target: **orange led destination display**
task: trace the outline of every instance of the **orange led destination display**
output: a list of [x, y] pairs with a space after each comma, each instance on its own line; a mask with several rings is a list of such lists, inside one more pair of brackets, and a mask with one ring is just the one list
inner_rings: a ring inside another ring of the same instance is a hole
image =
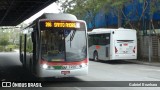
[[46, 23], [45, 21], [45, 26], [46, 28], [57, 27], [58, 28], [59, 27], [64, 28], [62, 27], [67, 28], [79, 28], [80, 27], [79, 23], [71, 22], [53, 22], [47, 21]]

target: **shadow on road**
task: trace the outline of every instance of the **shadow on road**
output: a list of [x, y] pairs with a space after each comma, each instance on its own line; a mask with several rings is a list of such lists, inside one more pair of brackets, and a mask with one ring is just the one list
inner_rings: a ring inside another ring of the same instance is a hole
[[75, 77], [58, 78], [50, 77], [52, 78], [38, 78], [31, 74], [28, 70], [24, 69], [21, 63], [20, 62], [19, 58], [19, 54], [15, 52], [0, 52], [0, 81], [23, 81], [21, 82], [26, 81], [50, 81], [54, 82], [58, 81], [62, 82], [63, 81], [67, 82], [70, 81], [83, 81]]
[[1, 75], [0, 80], [3, 81], [34, 81], [38, 79], [32, 75], [26, 70], [21, 66], [20, 65], [16, 65], [14, 66], [9, 66], [1, 67], [0, 70], [1, 71], [0, 74]]
[[114, 61], [106, 61], [107, 64], [114, 64], [112, 65], [117, 64], [135, 64], [137, 63], [131, 62], [120, 60], [116, 60]]
[[[136, 63], [122, 60], [110, 60], [106, 61], [100, 60], [98, 61], [97, 62], [109, 64], [116, 65], [120, 65], [123, 64], [121, 65], [126, 64], [138, 64]], [[94, 60], [89, 60], [92, 61]]]
[[57, 78], [53, 77], [45, 78], [38, 78], [33, 75], [28, 71], [21, 66], [16, 65], [14, 66], [7, 67], [3, 68], [0, 68], [0, 77], [1, 75], [0, 80], [3, 81], [35, 81], [50, 82], [69, 82], [78, 81], [82, 81], [82, 80], [75, 77], [61, 77]]

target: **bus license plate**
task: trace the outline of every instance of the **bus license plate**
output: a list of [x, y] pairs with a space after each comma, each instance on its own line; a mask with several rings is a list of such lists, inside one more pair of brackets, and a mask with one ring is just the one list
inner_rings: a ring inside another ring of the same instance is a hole
[[65, 74], [70, 74], [70, 71], [61, 71], [61, 74], [67, 75]]
[[129, 45], [126, 43], [122, 45], [127, 46]]
[[77, 69], [81, 68], [77, 65], [66, 65], [62, 66], [62, 69]]
[[69, 65], [69, 69], [77, 69], [78, 68], [77, 65]]

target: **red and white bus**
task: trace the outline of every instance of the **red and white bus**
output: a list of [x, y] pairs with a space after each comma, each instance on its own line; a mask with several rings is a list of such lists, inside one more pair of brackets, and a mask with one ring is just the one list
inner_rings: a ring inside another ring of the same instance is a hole
[[132, 29], [126, 29], [122, 28], [114, 29], [98, 28], [100, 29], [95, 29], [90, 32], [88, 32], [89, 37], [89, 49], [88, 47], [89, 53], [89, 57], [90, 59], [94, 59], [95, 61], [100, 60], [116, 60], [133, 59], [137, 59], [137, 41], [136, 30]]
[[35, 75], [38, 77], [70, 77], [75, 76], [86, 75], [88, 72], [88, 52], [87, 33], [87, 29], [85, 21], [79, 20], [73, 15], [69, 14], [61, 14], [49, 13], [45, 13], [37, 19], [31, 24], [22, 30], [20, 36], [20, 61], [22, 62], [23, 66], [29, 70]]

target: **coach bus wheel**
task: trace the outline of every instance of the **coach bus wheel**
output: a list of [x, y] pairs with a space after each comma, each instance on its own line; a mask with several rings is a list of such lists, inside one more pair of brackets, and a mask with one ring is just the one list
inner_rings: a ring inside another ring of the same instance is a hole
[[94, 61], [98, 61], [98, 53], [96, 52], [94, 52]]

